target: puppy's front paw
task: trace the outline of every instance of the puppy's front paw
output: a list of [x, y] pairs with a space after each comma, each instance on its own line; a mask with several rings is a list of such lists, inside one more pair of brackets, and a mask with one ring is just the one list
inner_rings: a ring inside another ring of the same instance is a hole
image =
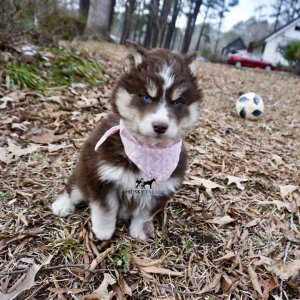
[[148, 237], [147, 236], [144, 231], [144, 230], [143, 226], [135, 226], [132, 224], [131, 223], [130, 230], [130, 234], [132, 238], [137, 239], [143, 240], [147, 240]]
[[107, 226], [99, 226], [93, 225], [92, 228], [92, 230], [95, 235], [97, 239], [102, 240], [108, 240], [112, 237], [115, 230], [115, 227]]
[[61, 217], [65, 217], [74, 212], [75, 210], [75, 206], [69, 197], [66, 193], [64, 193], [55, 200], [52, 205], [52, 210], [54, 214]]

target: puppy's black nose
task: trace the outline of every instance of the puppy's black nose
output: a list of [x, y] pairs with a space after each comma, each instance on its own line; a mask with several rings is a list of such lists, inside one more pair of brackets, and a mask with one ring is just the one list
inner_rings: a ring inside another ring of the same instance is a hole
[[153, 122], [153, 125], [152, 123], [154, 131], [159, 134], [162, 134], [166, 132], [168, 128], [168, 124], [159, 122]]

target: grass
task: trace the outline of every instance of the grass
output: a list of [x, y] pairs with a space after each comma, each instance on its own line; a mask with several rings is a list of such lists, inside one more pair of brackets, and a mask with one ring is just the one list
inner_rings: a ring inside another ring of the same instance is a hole
[[41, 48], [38, 57], [33, 58], [26, 62], [21, 59], [15, 62], [9, 62], [4, 65], [4, 71], [2, 72], [3, 84], [7, 89], [14, 88], [20, 89], [25, 88], [38, 91], [58, 87], [66, 87], [74, 83], [83, 83], [89, 85], [94, 85], [103, 83], [104, 79], [103, 75], [107, 73], [104, 67], [96, 61], [88, 57], [82, 57], [71, 52], [60, 48]]
[[130, 257], [130, 253], [132, 249], [132, 246], [129, 244], [120, 244], [116, 252], [114, 254], [110, 259], [110, 261], [107, 265], [111, 268], [116, 268], [122, 273], [126, 273], [129, 271]]

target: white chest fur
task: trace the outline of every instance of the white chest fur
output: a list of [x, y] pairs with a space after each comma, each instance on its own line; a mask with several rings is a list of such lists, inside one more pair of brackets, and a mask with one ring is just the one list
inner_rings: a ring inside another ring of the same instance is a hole
[[135, 174], [127, 170], [122, 167], [115, 166], [110, 164], [104, 164], [99, 166], [97, 172], [100, 180], [102, 181], [113, 182], [120, 190], [133, 195], [136, 199], [146, 195], [168, 195], [175, 192], [181, 183], [179, 178], [170, 178], [163, 182], [157, 182], [145, 177], [145, 176], [141, 171], [139, 174]]

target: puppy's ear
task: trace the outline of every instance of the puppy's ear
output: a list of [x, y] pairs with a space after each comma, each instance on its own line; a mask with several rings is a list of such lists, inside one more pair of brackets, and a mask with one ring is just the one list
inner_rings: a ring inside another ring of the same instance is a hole
[[197, 73], [197, 60], [199, 53], [197, 52], [191, 52], [193, 53], [186, 54], [184, 57], [184, 58], [190, 69], [191, 72], [195, 77]]
[[146, 49], [134, 42], [127, 39], [125, 45], [127, 46], [126, 47], [125, 68], [131, 70], [141, 64], [147, 51]]

